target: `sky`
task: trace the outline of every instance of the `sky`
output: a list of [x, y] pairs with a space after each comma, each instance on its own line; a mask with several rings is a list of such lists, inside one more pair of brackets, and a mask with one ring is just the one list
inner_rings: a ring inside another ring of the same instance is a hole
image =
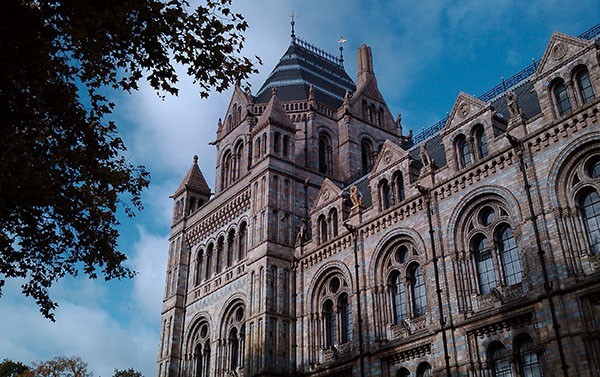
[[[254, 95], [290, 44], [290, 12], [295, 11], [297, 36], [335, 55], [339, 54], [337, 42], [341, 35], [347, 40], [344, 45], [345, 68], [352, 79], [356, 77], [356, 50], [363, 42], [372, 48], [374, 67], [380, 89], [393, 115], [401, 112], [403, 128], [417, 133], [441, 119], [450, 111], [460, 91], [478, 96], [530, 64], [533, 58], [539, 60], [554, 30], [576, 36], [600, 22], [600, 0], [567, 1], [563, 0], [463, 0], [378, 1], [340, 0], [234, 0], [234, 9], [244, 14], [250, 26], [246, 34], [245, 55], [261, 57], [260, 72], [249, 79]], [[134, 220], [121, 216], [120, 249], [128, 255], [127, 265], [139, 272], [135, 279], [120, 281], [92, 281], [82, 277], [63, 279], [51, 289], [51, 296], [59, 303], [54, 324], [43, 318], [33, 300], [22, 297], [18, 281], [9, 281], [0, 300], [0, 360], [6, 358], [26, 363], [47, 360], [55, 356], [81, 356], [95, 376], [112, 376], [114, 369], [134, 368], [147, 377], [155, 376], [161, 312], [172, 205], [171, 195], [191, 165], [195, 154], [199, 156], [200, 167], [210, 186], [214, 187], [215, 148], [208, 143], [215, 139], [218, 119], [224, 116], [232, 92], [214, 93], [207, 99], [200, 99], [198, 90], [184, 74], [181, 78], [179, 96], [162, 99], [145, 84], [134, 94], [113, 93], [111, 99], [117, 104], [113, 117], [128, 148], [127, 156], [132, 163], [146, 166], [151, 174], [151, 184], [142, 197], [145, 208]]]

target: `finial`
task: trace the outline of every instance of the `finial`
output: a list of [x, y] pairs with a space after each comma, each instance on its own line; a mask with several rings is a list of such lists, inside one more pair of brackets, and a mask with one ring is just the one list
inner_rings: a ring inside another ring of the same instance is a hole
[[403, 132], [402, 123], [402, 117], [401, 113], [398, 113], [396, 120], [396, 123], [400, 133], [400, 136], [402, 136], [402, 130]]
[[194, 164], [196, 164], [197, 166], [198, 160], [198, 155], [194, 155], [193, 160]]
[[347, 42], [346, 41], [346, 39], [342, 36], [341, 35], [338, 41], [339, 45], [340, 56], [339, 61], [340, 61], [340, 65], [343, 65], [344, 60], [343, 55], [343, 43]]
[[292, 9], [291, 15], [290, 13], [291, 21], [291, 35], [292, 41], [295, 41], [296, 36], [295, 35], [295, 18], [297, 15]]
[[276, 87], [272, 87], [271, 93], [272, 91], [272, 96], [277, 96], [277, 89]]
[[313, 85], [311, 84], [309, 87], [309, 100], [314, 100], [315, 98], [315, 90]]

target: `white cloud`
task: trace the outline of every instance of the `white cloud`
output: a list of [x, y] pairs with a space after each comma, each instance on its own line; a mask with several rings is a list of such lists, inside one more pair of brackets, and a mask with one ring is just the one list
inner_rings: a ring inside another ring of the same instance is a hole
[[[168, 255], [168, 237], [149, 233], [145, 227], [140, 225], [138, 229], [139, 238], [133, 246], [133, 255], [131, 259], [132, 268], [138, 273], [133, 281], [134, 286], [133, 293], [133, 299], [139, 308], [141, 313], [148, 319], [156, 323], [160, 323], [160, 316], [164, 291], [165, 273]], [[158, 337], [154, 342], [158, 344]]]
[[[56, 322], [53, 323], [43, 318], [32, 301], [21, 296], [18, 292], [18, 282], [12, 281], [8, 283], [0, 307], [0, 334], [0, 357], [28, 363], [51, 359], [56, 356], [71, 356], [78, 355], [89, 364], [89, 369], [97, 376], [112, 376], [115, 368], [123, 369], [132, 367], [143, 372], [146, 377], [154, 376], [154, 367], [158, 341], [158, 325], [135, 321], [127, 323], [121, 321], [110, 312], [110, 306], [104, 307], [98, 304], [97, 297], [106, 297], [101, 281], [91, 282], [80, 279], [76, 281], [66, 280], [60, 282], [57, 292], [70, 292], [70, 297], [60, 297], [60, 306], [56, 311]], [[106, 305], [117, 304], [105, 299], [100, 299]]]

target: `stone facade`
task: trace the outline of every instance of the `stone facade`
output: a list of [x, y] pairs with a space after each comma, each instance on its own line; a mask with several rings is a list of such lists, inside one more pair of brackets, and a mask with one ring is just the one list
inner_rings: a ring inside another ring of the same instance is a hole
[[291, 45], [256, 96], [235, 88], [227, 113], [217, 128], [217, 181], [212, 194], [195, 160], [175, 194], [157, 376], [526, 376], [600, 376], [600, 49], [596, 39], [600, 26], [580, 38], [554, 33], [543, 57], [529, 73], [488, 99], [461, 93], [447, 119], [427, 135], [403, 135], [400, 117], [394, 119], [378, 89], [370, 49], [363, 45], [357, 51], [358, 75], [355, 83], [347, 77], [341, 61], [293, 36]]

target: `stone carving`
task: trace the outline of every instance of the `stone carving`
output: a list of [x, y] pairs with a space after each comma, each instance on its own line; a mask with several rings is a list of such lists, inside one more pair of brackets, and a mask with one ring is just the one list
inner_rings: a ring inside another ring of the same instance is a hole
[[420, 144], [419, 149], [420, 153], [421, 161], [425, 167], [427, 167], [431, 166], [432, 162], [432, 160], [429, 153], [426, 148], [424, 143], [422, 144]]
[[384, 158], [385, 163], [390, 163], [392, 158], [392, 154], [390, 150], [389, 149], [384, 152], [383, 160]]
[[323, 352], [323, 358], [325, 363], [335, 361], [337, 358], [337, 352], [335, 348], [333, 347], [329, 347], [331, 348], [324, 349]]
[[470, 110], [470, 106], [469, 103], [465, 102], [463, 102], [459, 105], [458, 109], [458, 113], [459, 117], [464, 118], [468, 115]]
[[552, 50], [552, 55], [553, 59], [558, 60], [562, 59], [566, 54], [568, 50], [568, 49], [567, 45], [563, 43], [557, 43]]
[[506, 96], [507, 102], [507, 107], [509, 111], [510, 117], [513, 118], [522, 114], [520, 107], [519, 108], [517, 97], [514, 91], [509, 91]]
[[352, 209], [354, 209], [363, 205], [362, 196], [357, 186], [353, 185], [350, 189], [350, 198], [353, 204]]

